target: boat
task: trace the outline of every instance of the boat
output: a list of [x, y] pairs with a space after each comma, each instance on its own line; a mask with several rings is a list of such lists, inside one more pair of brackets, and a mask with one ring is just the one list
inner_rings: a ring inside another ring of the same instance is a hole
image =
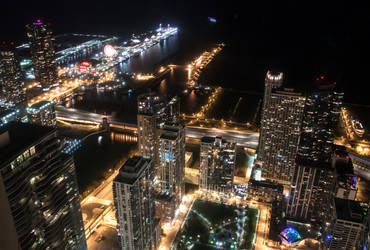
[[365, 130], [362, 124], [357, 120], [352, 120], [352, 127], [354, 131], [357, 136], [362, 137], [364, 134]]

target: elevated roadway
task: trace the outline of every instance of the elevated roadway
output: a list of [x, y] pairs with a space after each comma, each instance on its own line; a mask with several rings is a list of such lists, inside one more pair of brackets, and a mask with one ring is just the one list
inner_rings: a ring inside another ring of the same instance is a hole
[[[227, 140], [232, 140], [236, 142], [238, 146], [246, 147], [256, 149], [258, 144], [259, 134], [255, 132], [232, 130], [225, 130], [214, 128], [188, 127], [185, 128], [186, 137], [197, 139], [199, 139], [204, 136], [213, 136], [211, 137], [220, 136]], [[56, 115], [58, 119], [65, 121], [80, 123], [85, 124], [101, 124], [104, 118], [106, 118], [111, 127], [114, 127], [126, 129], [137, 130], [137, 125], [135, 124], [126, 123], [116, 120], [112, 116], [108, 115], [103, 115], [70, 108], [66, 108], [61, 106], [56, 106]]]

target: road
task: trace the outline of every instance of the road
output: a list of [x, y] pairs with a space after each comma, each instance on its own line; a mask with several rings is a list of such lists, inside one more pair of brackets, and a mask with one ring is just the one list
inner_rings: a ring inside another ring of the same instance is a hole
[[[204, 136], [220, 136], [227, 140], [232, 140], [236, 142], [238, 146], [241, 146], [256, 149], [258, 144], [259, 134], [255, 132], [251, 132], [234, 130], [225, 130], [214, 128], [188, 127], [186, 127], [185, 130], [186, 137], [198, 139]], [[137, 128], [137, 124], [130, 124], [122, 122], [115, 120], [110, 116], [97, 114], [76, 109], [68, 108], [57, 106], [56, 111], [57, 119], [68, 121], [72, 121], [86, 123], [101, 123], [103, 118], [107, 118], [108, 122], [114, 125], [119, 125], [123, 126], [127, 128]]]
[[163, 235], [161, 239], [161, 243], [159, 249], [160, 250], [170, 250], [172, 247], [175, 239], [178, 232], [182, 227], [184, 222], [186, 219], [192, 205], [196, 197], [196, 195], [192, 194], [187, 194], [183, 199], [181, 204], [180, 205], [178, 214], [174, 218], [171, 223], [167, 223], [163, 225], [161, 225], [163, 230]]
[[258, 141], [259, 135], [258, 133], [241, 131], [233, 130], [225, 130], [214, 128], [208, 128], [190, 127], [186, 127], [185, 129], [186, 137], [195, 138], [199, 139], [200, 138], [204, 136], [213, 136], [211, 137], [220, 136], [227, 140], [232, 140], [236, 142], [238, 146], [241, 146], [256, 149], [258, 145]]
[[[118, 170], [117, 170], [97, 188], [90, 194], [86, 198], [82, 200], [81, 204], [81, 208], [84, 220], [85, 232], [87, 239], [87, 244], [89, 249], [97, 244], [96, 238], [99, 233], [92, 233], [102, 226], [110, 227], [114, 226], [114, 222], [111, 222], [112, 219], [115, 220], [115, 218], [111, 218], [110, 222], [105, 224], [105, 217], [107, 216], [112, 217], [113, 203], [113, 198], [112, 185], [114, 177], [118, 174]], [[109, 232], [109, 235], [111, 235], [110, 230], [104, 230], [101, 232]], [[90, 237], [90, 235], [95, 235], [94, 237]], [[106, 240], [106, 242], [110, 242], [110, 240]], [[102, 235], [106, 238], [108, 236]]]

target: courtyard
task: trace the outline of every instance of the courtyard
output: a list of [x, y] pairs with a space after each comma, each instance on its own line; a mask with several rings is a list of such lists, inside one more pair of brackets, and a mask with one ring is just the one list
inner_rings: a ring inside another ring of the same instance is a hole
[[241, 208], [221, 203], [217, 203], [202, 199], [197, 199], [194, 203], [183, 226], [179, 234], [177, 249], [251, 249], [255, 234], [258, 214], [258, 210], [255, 208]]

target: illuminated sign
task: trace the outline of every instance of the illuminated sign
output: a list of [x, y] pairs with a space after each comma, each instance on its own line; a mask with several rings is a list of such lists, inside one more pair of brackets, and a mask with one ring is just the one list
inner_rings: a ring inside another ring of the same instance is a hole
[[82, 72], [86, 72], [89, 67], [91, 66], [90, 62], [86, 61], [82, 62], [79, 66], [80, 71]]

